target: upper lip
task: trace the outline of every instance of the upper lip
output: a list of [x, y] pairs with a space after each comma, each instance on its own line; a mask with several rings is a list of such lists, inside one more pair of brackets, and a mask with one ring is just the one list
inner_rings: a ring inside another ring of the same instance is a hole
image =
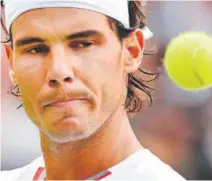
[[50, 106], [58, 103], [67, 102], [79, 100], [86, 100], [84, 99], [69, 99], [71, 100], [67, 100], [55, 101], [47, 103], [44, 107]]
[[41, 103], [42, 107], [46, 107], [59, 103], [72, 101], [81, 100], [89, 100], [87, 98], [78, 96], [76, 97], [62, 98], [51, 100], [45, 101]]

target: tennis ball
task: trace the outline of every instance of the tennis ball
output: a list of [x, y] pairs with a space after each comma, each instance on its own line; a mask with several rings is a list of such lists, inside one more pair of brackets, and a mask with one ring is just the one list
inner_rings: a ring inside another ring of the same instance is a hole
[[206, 89], [212, 86], [212, 38], [207, 34], [203, 32], [197, 32], [191, 31], [193, 32], [186, 32], [179, 34], [176, 38], [172, 39], [166, 50], [166, 52], [163, 60], [165, 69], [168, 75], [172, 80], [175, 84], [184, 89], [189, 91], [196, 90]]

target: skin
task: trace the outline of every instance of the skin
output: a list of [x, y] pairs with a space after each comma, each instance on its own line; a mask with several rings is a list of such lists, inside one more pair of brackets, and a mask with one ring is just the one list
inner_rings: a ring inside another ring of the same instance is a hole
[[136, 30], [121, 42], [112, 28], [106, 16], [93, 11], [71, 8], [47, 8], [28, 11], [15, 20], [12, 26], [13, 48], [9, 45], [5, 45], [6, 50], [11, 66], [11, 74], [13, 78], [13, 82], [18, 84], [20, 89], [22, 101], [27, 114], [40, 131], [41, 145], [46, 167], [47, 180], [70, 180], [85, 179], [97, 173], [118, 163], [142, 147], [136, 138], [130, 126], [126, 111], [124, 105], [126, 97], [127, 75], [137, 70], [141, 62], [142, 53], [144, 41], [142, 31]]

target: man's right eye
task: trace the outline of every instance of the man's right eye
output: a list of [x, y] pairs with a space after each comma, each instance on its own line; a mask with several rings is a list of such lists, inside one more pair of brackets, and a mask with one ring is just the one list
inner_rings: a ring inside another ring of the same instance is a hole
[[27, 50], [26, 52], [32, 54], [45, 54], [49, 52], [49, 48], [47, 46], [43, 45], [38, 45], [40, 46], [36, 46]]

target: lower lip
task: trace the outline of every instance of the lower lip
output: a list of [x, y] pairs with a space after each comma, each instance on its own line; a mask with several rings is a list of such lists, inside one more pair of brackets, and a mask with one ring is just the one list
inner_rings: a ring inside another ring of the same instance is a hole
[[53, 125], [55, 125], [55, 126], [59, 124], [64, 124], [62, 125], [67, 124], [72, 124], [76, 125], [78, 120], [76, 117], [68, 117], [64, 118], [54, 123]]
[[50, 107], [59, 107], [57, 108], [71, 107], [79, 104], [80, 102], [80, 104], [83, 103], [87, 102], [87, 100], [74, 100], [70, 101], [64, 102], [59, 102], [51, 104]]

